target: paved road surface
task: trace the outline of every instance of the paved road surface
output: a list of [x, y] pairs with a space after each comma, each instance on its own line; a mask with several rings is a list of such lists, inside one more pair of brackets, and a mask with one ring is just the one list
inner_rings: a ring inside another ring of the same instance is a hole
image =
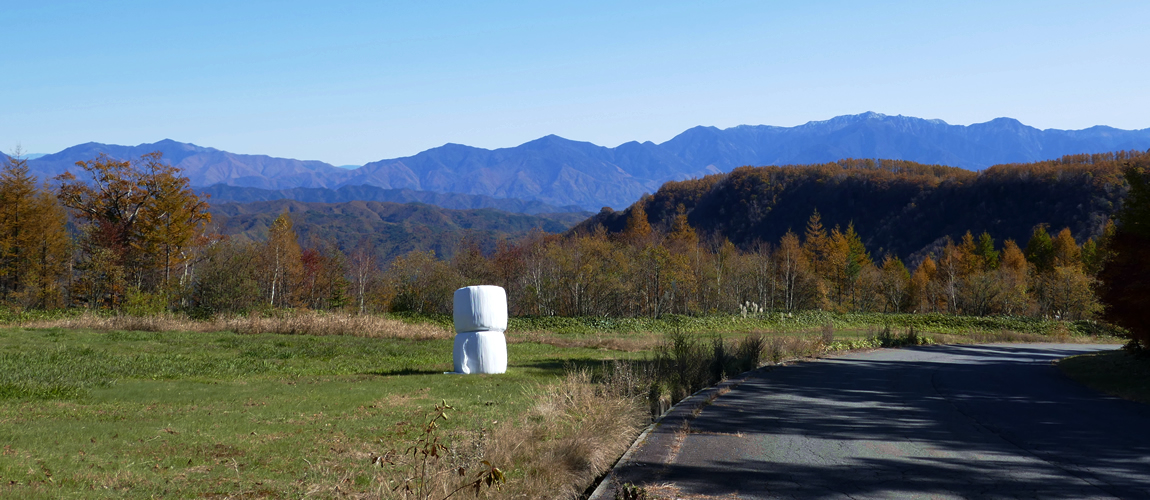
[[668, 445], [673, 429], [660, 429], [620, 473], [622, 480], [675, 485], [687, 496], [750, 498], [1150, 498], [1150, 406], [1104, 396], [1067, 379], [1050, 362], [1055, 359], [1117, 346], [1026, 344], [971, 346], [941, 346], [868, 352], [788, 366], [754, 375], [707, 408], [693, 421], [680, 449]]

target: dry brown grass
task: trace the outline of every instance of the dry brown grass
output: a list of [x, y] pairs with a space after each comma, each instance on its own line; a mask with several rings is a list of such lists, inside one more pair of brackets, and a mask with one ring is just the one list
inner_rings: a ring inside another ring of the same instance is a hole
[[[431, 481], [430, 486], [438, 498], [473, 480], [482, 468], [481, 461], [486, 461], [503, 470], [507, 477], [506, 484], [492, 488], [483, 487], [481, 498], [552, 499], [577, 499], [599, 477], [614, 465], [649, 421], [642, 402], [613, 393], [604, 385], [594, 383], [587, 371], [575, 371], [555, 384], [538, 389], [536, 406], [513, 421], [505, 422], [491, 428], [459, 433], [446, 437], [455, 443], [443, 459], [437, 460], [425, 476]], [[377, 492], [364, 498], [404, 498], [401, 491], [390, 491], [398, 478], [386, 472]], [[412, 470], [411, 455], [393, 455], [387, 459], [397, 464], [390, 471]], [[459, 466], [468, 470], [462, 478], [457, 473]], [[473, 494], [465, 488], [465, 498]]]
[[[271, 315], [252, 313], [247, 316], [220, 316], [204, 321], [168, 313], [144, 316], [98, 314], [87, 311], [78, 316], [46, 320], [36, 320], [20, 323], [19, 326], [31, 328], [52, 328], [85, 329], [105, 331], [184, 331], [205, 332], [228, 331], [243, 334], [272, 333], [298, 335], [341, 335], [384, 338], [425, 339], [451, 338], [455, 333], [436, 325], [424, 323], [409, 323], [374, 315], [359, 315], [301, 310], [297, 311], [281, 311]], [[635, 352], [651, 350], [661, 342], [662, 336], [652, 334], [624, 337], [605, 335], [575, 337], [543, 331], [507, 332], [507, 341], [511, 343], [530, 342], [565, 348], [585, 348]]]
[[692, 495], [684, 493], [676, 485], [668, 484], [651, 485], [644, 488], [648, 496], [648, 500], [736, 500], [740, 497], [734, 493], [722, 496], [696, 495]]
[[577, 498], [622, 455], [649, 421], [643, 403], [607, 391], [603, 385], [593, 383], [587, 371], [572, 372], [560, 382], [539, 391], [537, 405], [517, 423], [501, 426], [494, 431], [484, 448], [485, 459], [497, 464], [509, 464], [526, 474], [521, 480], [511, 481], [500, 491], [499, 496], [505, 498]]
[[142, 331], [187, 331], [206, 332], [231, 331], [241, 334], [273, 333], [299, 335], [343, 335], [364, 337], [418, 339], [450, 338], [452, 333], [438, 326], [429, 324], [412, 324], [375, 315], [355, 315], [343, 313], [324, 313], [312, 311], [292, 311], [269, 316], [265, 316], [254, 313], [247, 316], [218, 317], [208, 320], [194, 320], [184, 316], [168, 314], [144, 316], [117, 315], [113, 316], [85, 313], [75, 317], [27, 322], [19, 326], [34, 328], [63, 328], [74, 329]]
[[1051, 342], [1066, 343], [1096, 343], [1103, 342], [1107, 339], [1091, 336], [1071, 335], [1063, 326], [1061, 330], [1057, 330], [1051, 335], [1044, 335], [1024, 333], [1004, 330], [999, 332], [974, 332], [963, 335], [959, 335], [935, 333], [923, 334], [932, 338], [935, 343], [944, 344], [970, 344], [993, 343], [1047, 343]]
[[763, 356], [765, 361], [776, 364], [784, 360], [799, 357], [814, 356], [822, 350], [824, 340], [821, 336], [784, 334], [779, 333], [755, 332], [761, 334], [765, 340], [765, 344]]

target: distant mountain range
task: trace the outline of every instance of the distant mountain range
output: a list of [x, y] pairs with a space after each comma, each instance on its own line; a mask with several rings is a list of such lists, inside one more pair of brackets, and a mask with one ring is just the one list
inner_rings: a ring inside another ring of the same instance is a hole
[[47, 155], [29, 161], [30, 171], [44, 179], [69, 171], [78, 174], [83, 171], [74, 163], [90, 160], [101, 154], [123, 160], [137, 158], [144, 154], [159, 151], [165, 160], [181, 168], [194, 186], [203, 187], [219, 184], [267, 189], [288, 189], [298, 187], [320, 188], [337, 187], [333, 181], [341, 175], [347, 175], [349, 171], [318, 161], [305, 161], [272, 157], [261, 155], [243, 155], [166, 139], [155, 143], [132, 146], [109, 145], [91, 142], [71, 147], [57, 153]]
[[[1150, 149], [1150, 129], [1124, 130], [1101, 126], [1078, 130], [1035, 129], [1008, 117], [968, 126], [950, 125], [942, 121], [867, 112], [789, 127], [743, 125], [726, 129], [694, 127], [661, 144], [629, 142], [612, 149], [551, 135], [511, 148], [490, 150], [449, 143], [405, 158], [379, 160], [351, 170], [321, 162], [239, 154], [168, 140], [133, 147], [88, 143], [28, 161], [33, 172], [44, 179], [75, 168], [74, 163], [104, 153], [117, 158], [131, 158], [159, 150], [169, 162], [183, 168], [195, 187], [218, 185], [278, 191], [287, 196], [315, 196], [298, 188], [339, 190], [359, 186], [438, 193], [459, 193], [499, 199], [527, 200], [558, 207], [573, 205], [596, 211], [602, 206], [627, 207], [644, 193], [656, 191], [664, 182], [731, 171], [734, 167], [822, 163], [847, 158], [888, 158], [979, 170], [995, 164], [1039, 161], [1071, 154]], [[266, 194], [241, 195], [219, 187], [235, 199], [268, 199]]]

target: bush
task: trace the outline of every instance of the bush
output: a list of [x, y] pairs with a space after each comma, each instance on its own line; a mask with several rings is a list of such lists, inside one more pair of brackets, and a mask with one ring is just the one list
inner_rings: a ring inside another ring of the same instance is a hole
[[833, 344], [834, 340], [834, 325], [830, 322], [828, 322], [822, 326], [821, 331], [821, 339], [824, 345], [829, 345]]
[[758, 333], [753, 333], [746, 336], [742, 341], [738, 343], [735, 350], [735, 354], [738, 365], [738, 372], [741, 372], [756, 368], [761, 365], [762, 357], [766, 346], [766, 342], [762, 335]]
[[121, 311], [125, 314], [137, 317], [142, 317], [155, 315], [159, 315], [167, 311], [168, 301], [165, 294], [158, 292], [151, 292], [141, 291], [137, 289], [130, 289], [127, 293]]
[[668, 380], [672, 400], [677, 402], [699, 390], [713, 384], [716, 380], [712, 368], [715, 362], [713, 349], [707, 349], [697, 336], [678, 332], [667, 335], [664, 343], [657, 347], [655, 356], [660, 378]]
[[908, 329], [903, 335], [898, 336], [893, 333], [890, 326], [886, 326], [882, 331], [877, 334], [872, 334], [869, 339], [876, 347], [892, 347], [911, 346], [929, 344], [933, 343], [932, 338], [920, 336], [913, 326]]

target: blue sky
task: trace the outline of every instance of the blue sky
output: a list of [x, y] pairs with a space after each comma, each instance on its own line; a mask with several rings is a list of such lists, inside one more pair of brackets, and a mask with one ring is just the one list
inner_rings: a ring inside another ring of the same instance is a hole
[[867, 111], [941, 119], [953, 124], [970, 124], [1008, 115], [1038, 128], [1077, 129], [1102, 124], [1128, 129], [1150, 128], [1150, 3], [1146, 2], [786, 2], [375, 2], [207, 1], [185, 2], [37, 2], [1, 0], [0, 52], [6, 71], [0, 81], [0, 149], [46, 154], [86, 141], [133, 145], [168, 138], [236, 152], [355, 164], [408, 155], [449, 142], [489, 148], [513, 146], [550, 133], [611, 147], [630, 140], [662, 142], [695, 125], [765, 124], [787, 126]]

